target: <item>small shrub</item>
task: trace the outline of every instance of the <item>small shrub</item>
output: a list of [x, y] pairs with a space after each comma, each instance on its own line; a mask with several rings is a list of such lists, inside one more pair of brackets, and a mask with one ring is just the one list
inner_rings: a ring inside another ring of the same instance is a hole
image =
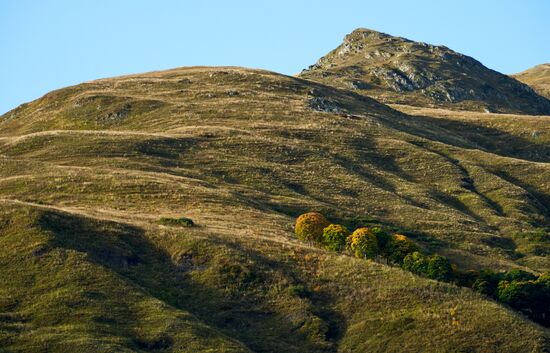
[[163, 217], [160, 219], [160, 223], [165, 225], [174, 226], [191, 227], [195, 225], [195, 223], [189, 218], [183, 217], [179, 218], [175, 218]]
[[218, 271], [220, 278], [221, 283], [225, 285], [226, 287], [231, 286], [239, 287], [249, 285], [260, 279], [259, 275], [252, 266], [248, 266], [238, 263], [224, 263], [219, 266]]
[[502, 274], [498, 274], [490, 270], [482, 270], [478, 275], [473, 284], [472, 287], [474, 290], [482, 294], [492, 297], [496, 297], [496, 293], [498, 284], [502, 277]]
[[547, 282], [542, 277], [536, 280], [518, 281], [508, 281], [504, 280], [500, 282], [498, 286], [497, 297], [499, 301], [508, 305], [517, 310], [521, 311], [532, 319], [544, 325], [550, 325], [550, 296], [550, 287]]
[[436, 255], [426, 256], [417, 251], [405, 256], [403, 263], [403, 268], [416, 274], [425, 276], [429, 278], [441, 281], [449, 281], [452, 277], [452, 268], [448, 260], [444, 256]]
[[383, 229], [379, 227], [374, 227], [370, 229], [376, 238], [378, 243], [378, 245], [382, 255], [386, 255], [384, 250], [386, 250], [391, 239], [390, 235]]
[[402, 268], [411, 272], [419, 275], [423, 275], [427, 272], [428, 262], [425, 256], [416, 250], [415, 252], [409, 254], [405, 257], [403, 261]]
[[326, 249], [334, 251], [342, 251], [345, 247], [347, 238], [350, 234], [347, 228], [341, 225], [337, 224], [332, 224], [323, 229], [323, 244]]
[[513, 269], [503, 274], [501, 279], [507, 281], [511, 282], [514, 281], [524, 281], [535, 280], [537, 277], [531, 273], [518, 269]]
[[386, 256], [390, 262], [397, 264], [402, 264], [404, 259], [407, 255], [419, 250], [417, 246], [407, 237], [403, 235], [399, 234], [393, 234], [390, 239], [386, 246]]
[[451, 265], [448, 259], [442, 256], [438, 255], [433, 255], [428, 258], [428, 263], [426, 275], [429, 278], [441, 281], [448, 281], [452, 278], [453, 272]]
[[373, 232], [368, 228], [358, 228], [348, 237], [346, 241], [348, 249], [353, 252], [356, 257], [371, 259], [373, 259], [380, 254], [380, 249], [377, 238]]
[[288, 287], [288, 293], [292, 296], [297, 296], [301, 298], [307, 298], [311, 296], [311, 292], [303, 285], [296, 285]]
[[303, 214], [297, 218], [295, 226], [295, 234], [299, 239], [304, 241], [321, 243], [323, 238], [323, 230], [330, 224], [326, 218], [321, 214], [317, 212], [308, 212], [310, 213]]

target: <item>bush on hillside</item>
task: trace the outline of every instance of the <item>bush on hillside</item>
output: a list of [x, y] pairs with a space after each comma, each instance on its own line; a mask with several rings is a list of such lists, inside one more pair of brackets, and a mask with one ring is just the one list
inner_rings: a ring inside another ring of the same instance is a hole
[[490, 270], [481, 270], [479, 273], [472, 286], [474, 290], [482, 294], [492, 297], [496, 297], [496, 293], [498, 284], [502, 277], [502, 275], [494, 272]]
[[414, 252], [405, 256], [403, 261], [402, 268], [416, 274], [420, 275], [424, 275], [427, 270], [427, 261], [426, 256], [417, 251]]
[[321, 214], [317, 212], [310, 212], [301, 215], [297, 218], [295, 226], [295, 234], [299, 239], [304, 241], [321, 243], [323, 238], [323, 230], [330, 224], [326, 218]]
[[380, 251], [380, 254], [385, 256], [386, 254], [385, 250], [388, 248], [389, 243], [391, 239], [391, 236], [385, 230], [380, 227], [375, 227], [371, 228], [371, 230], [372, 234], [373, 233], [377, 240]]
[[442, 256], [438, 255], [433, 255], [428, 257], [428, 263], [426, 275], [429, 278], [441, 281], [449, 281], [453, 276], [453, 271], [450, 263], [448, 259]]
[[537, 279], [537, 277], [531, 273], [518, 269], [513, 269], [511, 270], [506, 272], [502, 274], [501, 279], [502, 280], [511, 282], [514, 281], [526, 281], [533, 280]]
[[347, 238], [346, 243], [348, 249], [353, 252], [356, 257], [364, 258], [369, 259], [373, 259], [380, 254], [380, 249], [376, 235], [368, 228], [358, 228]]
[[452, 277], [452, 268], [449, 262], [445, 257], [438, 255], [427, 256], [417, 251], [416, 251], [404, 257], [402, 268], [419, 275], [425, 276], [432, 279], [443, 281], [449, 281]]
[[323, 243], [324, 247], [328, 250], [336, 251], [340, 251], [344, 250], [346, 244], [346, 240], [350, 233], [347, 228], [341, 225], [337, 224], [332, 224], [323, 229]]
[[544, 325], [550, 325], [550, 275], [544, 274], [533, 280], [503, 280], [499, 282], [497, 292], [497, 299], [501, 302], [506, 304], [517, 310], [522, 312], [534, 320]]
[[176, 226], [191, 227], [195, 225], [195, 223], [189, 218], [184, 217], [176, 218], [175, 218], [164, 217], [160, 218], [160, 223], [166, 225], [172, 226]]
[[387, 257], [390, 262], [397, 264], [402, 264], [404, 259], [407, 255], [419, 250], [417, 246], [407, 237], [403, 235], [399, 234], [393, 234], [387, 243], [385, 252]]

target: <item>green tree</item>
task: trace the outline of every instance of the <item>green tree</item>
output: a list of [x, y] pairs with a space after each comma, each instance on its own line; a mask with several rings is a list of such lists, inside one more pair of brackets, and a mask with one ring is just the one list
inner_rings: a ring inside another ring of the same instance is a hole
[[428, 262], [426, 272], [427, 277], [441, 281], [448, 281], [452, 278], [453, 272], [451, 265], [448, 259], [442, 256], [438, 255], [433, 255], [428, 258]]
[[403, 260], [402, 268], [416, 274], [421, 275], [425, 275], [427, 271], [428, 266], [428, 262], [426, 256], [416, 250], [415, 252], [408, 254]]
[[513, 281], [503, 280], [499, 282], [497, 292], [497, 299], [500, 301], [525, 314], [535, 321], [547, 326], [550, 325], [550, 275], [544, 274], [533, 280], [511, 280]]
[[403, 259], [409, 254], [419, 250], [417, 246], [409, 239], [405, 236], [400, 234], [393, 234], [387, 243], [385, 252], [386, 256], [390, 262], [401, 265], [403, 263]]
[[481, 270], [477, 277], [472, 286], [473, 289], [478, 292], [485, 295], [496, 298], [496, 294], [499, 281], [502, 279], [502, 275], [494, 272], [490, 270]]
[[382, 255], [386, 256], [387, 248], [391, 239], [390, 235], [383, 229], [379, 227], [374, 227], [370, 229], [376, 238]]
[[438, 255], [427, 256], [417, 251], [416, 251], [404, 257], [402, 268], [406, 270], [410, 271], [416, 274], [425, 276], [432, 279], [443, 281], [449, 281], [452, 277], [452, 269], [450, 263], [445, 257]]
[[323, 244], [326, 249], [334, 251], [341, 251], [345, 248], [346, 244], [346, 240], [350, 233], [347, 228], [341, 225], [337, 224], [332, 224], [323, 229]]
[[531, 273], [518, 269], [512, 269], [512, 270], [505, 272], [502, 276], [502, 280], [509, 281], [509, 282], [516, 281], [524, 281], [535, 280], [537, 277]]

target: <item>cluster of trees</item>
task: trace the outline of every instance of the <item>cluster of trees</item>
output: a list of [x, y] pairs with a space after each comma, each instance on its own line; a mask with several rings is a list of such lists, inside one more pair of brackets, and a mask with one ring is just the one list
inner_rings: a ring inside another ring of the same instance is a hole
[[515, 269], [505, 272], [495, 272], [488, 270], [484, 270], [474, 274], [471, 283], [471, 287], [478, 292], [493, 298], [500, 302], [504, 303], [528, 316], [532, 319], [546, 326], [550, 326], [550, 273], [545, 273], [537, 276], [531, 273], [517, 269]]
[[295, 228], [295, 232], [298, 238], [311, 244], [315, 244], [335, 252], [346, 252], [360, 258], [385, 261], [397, 265], [413, 273], [440, 281], [453, 282], [457, 284], [470, 287], [479, 292], [495, 299], [525, 314], [534, 320], [546, 326], [550, 326], [550, 274], [544, 274], [537, 276], [521, 270], [514, 270], [498, 273], [488, 270], [483, 270], [478, 272], [458, 273], [454, 271], [448, 259], [439, 255], [426, 255], [406, 236], [399, 234], [391, 234], [379, 227], [368, 228], [364, 227], [358, 228], [351, 232], [344, 226], [339, 224], [332, 224], [321, 214], [317, 212], [310, 212], [297, 217]]
[[438, 255], [425, 255], [421, 253], [419, 248], [406, 236], [399, 234], [391, 234], [379, 227], [360, 227], [351, 232], [344, 226], [339, 224], [332, 224], [321, 214], [317, 212], [309, 212], [298, 217], [295, 227], [295, 231], [298, 238], [311, 244], [319, 245], [329, 250], [339, 252], [347, 252], [359, 258], [381, 260], [398, 265], [414, 273], [438, 280], [450, 280], [452, 276], [452, 269], [448, 259]]

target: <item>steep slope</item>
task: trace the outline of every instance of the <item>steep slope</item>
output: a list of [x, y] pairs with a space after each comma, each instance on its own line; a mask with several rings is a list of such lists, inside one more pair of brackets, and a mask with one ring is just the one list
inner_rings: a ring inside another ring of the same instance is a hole
[[487, 68], [473, 58], [457, 53], [446, 47], [416, 42], [367, 29], [357, 29], [345, 37], [344, 42], [309, 68], [300, 73], [301, 77], [344, 88], [352, 89], [360, 93], [374, 97], [384, 102], [425, 106], [434, 106], [482, 111], [509, 112], [532, 114], [550, 114], [550, 101], [538, 95], [528, 86], [519, 82], [514, 79]]
[[550, 63], [535, 66], [518, 74], [512, 75], [514, 78], [530, 86], [540, 95], [550, 99]]
[[[187, 68], [94, 81], [53, 92], [0, 117], [0, 277], [3, 283], [0, 304], [0, 345], [10, 351], [83, 351], [95, 346], [97, 351], [191, 351], [320, 352], [324, 351], [415, 352], [421, 351], [534, 352], [547, 349], [550, 331], [469, 290], [420, 278], [400, 269], [326, 252], [297, 242], [292, 233], [294, 216], [309, 209], [321, 210], [336, 222], [349, 223], [360, 217], [398, 227], [426, 251], [447, 254], [460, 269], [521, 267], [535, 272], [549, 270], [548, 239], [532, 236], [546, 231], [549, 222], [550, 178], [550, 118], [471, 113], [466, 116], [402, 106], [391, 108], [363, 95], [257, 69]], [[198, 227], [182, 228], [159, 225], [160, 216], [190, 216]]]

